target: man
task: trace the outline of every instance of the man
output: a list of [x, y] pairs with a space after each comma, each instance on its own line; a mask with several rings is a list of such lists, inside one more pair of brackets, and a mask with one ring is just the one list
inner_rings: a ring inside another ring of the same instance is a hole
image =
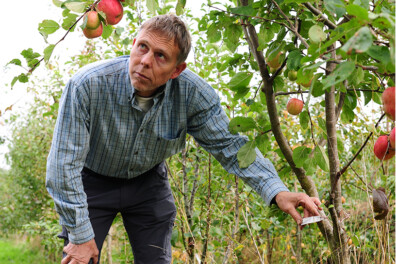
[[304, 216], [318, 215], [319, 200], [300, 193], [291, 193], [280, 180], [272, 164], [259, 153], [255, 162], [246, 169], [239, 168], [236, 156], [239, 148], [247, 142], [245, 137], [230, 134], [228, 130], [228, 118], [221, 108], [219, 99], [212, 87], [199, 77], [187, 69], [185, 61], [191, 46], [190, 36], [184, 23], [175, 15], [165, 15], [155, 17], [145, 22], [134, 40], [130, 55], [92, 64], [80, 70], [68, 83], [63, 93], [47, 167], [47, 189], [53, 198], [64, 229], [62, 236], [66, 240], [65, 255], [62, 264], [88, 263], [91, 258], [97, 264], [103, 242], [116, 214], [121, 213], [130, 241], [136, 263], [171, 263], [170, 239], [176, 211], [163, 160], [184, 148], [186, 132], [192, 135], [202, 147], [211, 153], [227, 171], [237, 175], [258, 192], [268, 205], [275, 201], [280, 209], [290, 214], [299, 225], [302, 219], [296, 209], [299, 205], [304, 206]]

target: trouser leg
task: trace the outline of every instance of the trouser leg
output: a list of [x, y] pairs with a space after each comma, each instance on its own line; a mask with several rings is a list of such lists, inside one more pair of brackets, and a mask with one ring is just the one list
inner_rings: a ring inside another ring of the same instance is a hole
[[[99, 177], [93, 172], [84, 169], [82, 173], [82, 178], [85, 192], [87, 196], [88, 209], [90, 221], [95, 235], [95, 241], [99, 251], [99, 260], [100, 258], [100, 252], [107, 234], [118, 211], [120, 195], [119, 186], [121, 185], [111, 181], [111, 178], [105, 177]], [[63, 227], [62, 233], [57, 236], [63, 238], [65, 247], [69, 242], [68, 237], [68, 233], [65, 227]], [[63, 251], [63, 257], [67, 256]]]
[[135, 264], [167, 264], [171, 262], [171, 237], [173, 225], [176, 214], [176, 208], [167, 177], [166, 170], [164, 164], [160, 164], [158, 167], [138, 177], [129, 185], [124, 186], [121, 193], [123, 202], [121, 212], [126, 230], [128, 234], [133, 251]]

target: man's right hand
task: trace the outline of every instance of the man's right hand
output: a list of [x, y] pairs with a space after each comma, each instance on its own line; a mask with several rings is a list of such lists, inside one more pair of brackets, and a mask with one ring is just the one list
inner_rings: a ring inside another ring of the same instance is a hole
[[96, 264], [98, 263], [99, 250], [98, 249], [94, 239], [91, 240], [82, 244], [74, 244], [70, 243], [66, 246], [65, 246], [63, 250], [67, 255], [66, 257], [62, 259], [61, 264], [88, 264], [91, 258], [93, 259], [93, 263]]

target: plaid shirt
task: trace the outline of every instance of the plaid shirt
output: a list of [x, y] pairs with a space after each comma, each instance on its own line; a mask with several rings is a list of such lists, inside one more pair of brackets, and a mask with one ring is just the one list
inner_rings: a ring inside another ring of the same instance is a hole
[[193, 136], [198, 143], [215, 157], [229, 173], [236, 174], [257, 192], [268, 205], [275, 195], [281, 191], [288, 191], [279, 178], [271, 162], [264, 158], [256, 148], [257, 156], [256, 161], [247, 168], [243, 169], [239, 168], [237, 160], [237, 152], [247, 141], [246, 137], [231, 134], [228, 129], [229, 119], [221, 107], [219, 98], [213, 88], [197, 75], [187, 69], [178, 77], [167, 82], [154, 97], [154, 104], [146, 114], [141, 110], [134, 96], [134, 89], [131, 83], [128, 70], [129, 55], [113, 59], [94, 63], [83, 68], [68, 82], [62, 96], [51, 148], [47, 162], [47, 175], [46, 186], [55, 203], [56, 209], [60, 216], [60, 223], [68, 229], [70, 242], [77, 244], [85, 243], [94, 237], [88, 214], [87, 203], [81, 177], [82, 168], [86, 167], [99, 174], [119, 178], [132, 178], [140, 175], [172, 155], [177, 153], [185, 147], [186, 132]]

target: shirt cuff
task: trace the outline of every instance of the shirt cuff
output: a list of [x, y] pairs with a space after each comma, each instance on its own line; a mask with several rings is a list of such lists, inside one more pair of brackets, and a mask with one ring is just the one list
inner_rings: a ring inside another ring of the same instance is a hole
[[84, 223], [80, 226], [75, 228], [67, 228], [69, 233], [68, 235], [69, 237], [69, 241], [74, 244], [82, 244], [89, 241], [95, 237], [93, 229], [91, 224], [89, 220], [88, 221]]
[[267, 182], [266, 185], [271, 187], [262, 188], [261, 196], [262, 198], [269, 207], [272, 203], [271, 203], [274, 199], [277, 194], [284, 191], [289, 192], [288, 188], [286, 187], [280, 179], [278, 179], [274, 178], [276, 179], [271, 179], [270, 182]]

